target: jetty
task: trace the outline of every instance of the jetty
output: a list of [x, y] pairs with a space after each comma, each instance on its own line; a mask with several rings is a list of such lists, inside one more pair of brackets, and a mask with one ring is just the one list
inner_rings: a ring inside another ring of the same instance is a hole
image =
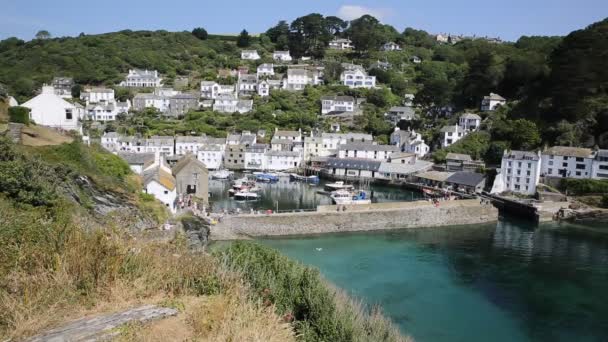
[[335, 205], [319, 206], [316, 211], [278, 213], [226, 215], [218, 222], [210, 227], [212, 240], [277, 236], [319, 234], [330, 233], [364, 231], [375, 231], [401, 229], [467, 225], [496, 222], [498, 218], [498, 210], [488, 201], [474, 199], [472, 200], [462, 200], [442, 201], [436, 204], [428, 201], [397, 202], [347, 205]]

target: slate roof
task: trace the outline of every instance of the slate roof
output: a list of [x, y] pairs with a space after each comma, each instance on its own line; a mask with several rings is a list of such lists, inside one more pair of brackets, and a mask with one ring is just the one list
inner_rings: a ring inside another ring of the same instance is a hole
[[302, 134], [298, 131], [293, 131], [279, 130], [275, 132], [274, 136], [277, 137], [298, 137]]
[[544, 155], [568, 156], [574, 157], [585, 158], [593, 158], [593, 151], [588, 148], [569, 147], [563, 146], [555, 146], [549, 148], [542, 153]]
[[155, 153], [120, 153], [117, 155], [123, 159], [130, 165], [143, 165], [144, 169], [154, 164], [155, 160]]
[[412, 164], [390, 163], [386, 162], [382, 162], [380, 166], [378, 171], [384, 173], [406, 174], [410, 174], [431, 168], [433, 164], [432, 162], [424, 161], [416, 161], [416, 163]]
[[416, 155], [415, 153], [403, 152], [396, 152], [389, 155], [390, 160], [391, 159], [396, 159], [407, 158], [412, 157]]
[[481, 117], [479, 115], [471, 113], [466, 113], [462, 115], [461, 114], [460, 118], [470, 119], [481, 120]]
[[206, 141], [208, 137], [204, 136], [178, 136], [175, 138], [175, 142], [178, 143], [202, 143]]
[[521, 160], [534, 160], [536, 161], [540, 159], [540, 158], [537, 153], [528, 151], [523, 151], [511, 150], [513, 151], [508, 151], [506, 155], [502, 157], [508, 159]]
[[327, 100], [332, 101], [353, 102], [355, 101], [354, 97], [350, 96], [324, 96], [320, 99], [323, 101]]
[[446, 181], [449, 183], [453, 183], [458, 185], [462, 185], [475, 187], [479, 185], [485, 178], [483, 174], [472, 172], [461, 171], [463, 172], [456, 172], [449, 177]]
[[296, 157], [300, 156], [300, 153], [295, 151], [267, 151], [266, 154], [268, 156], [279, 156]]
[[443, 182], [453, 175], [454, 174], [450, 172], [434, 171], [427, 171], [417, 174], [416, 173], [416, 177], [429, 180]]
[[458, 129], [458, 125], [450, 125], [448, 126], [444, 126], [441, 130], [441, 132], [456, 132]]
[[392, 145], [377, 145], [366, 143], [348, 143], [339, 146], [338, 149], [341, 150], [347, 150], [370, 151], [388, 151], [399, 152], [399, 147]]
[[326, 167], [331, 168], [347, 169], [366, 170], [375, 172], [379, 170], [381, 163], [380, 161], [370, 160], [364, 159], [342, 158], [328, 158], [327, 161]]
[[187, 166], [193, 164], [197, 166], [202, 172], [202, 173], [206, 173], [208, 172], [205, 164], [198, 160], [194, 154], [189, 153], [182, 157], [172, 169], [172, 173], [176, 176]]
[[452, 153], [448, 153], [446, 156], [446, 160], [450, 160], [467, 161], [472, 161], [472, 159], [470, 155], [466, 154]]
[[491, 92], [489, 96], [484, 96], [484, 100], [491, 100], [502, 101], [506, 101], [506, 99], [499, 95]]

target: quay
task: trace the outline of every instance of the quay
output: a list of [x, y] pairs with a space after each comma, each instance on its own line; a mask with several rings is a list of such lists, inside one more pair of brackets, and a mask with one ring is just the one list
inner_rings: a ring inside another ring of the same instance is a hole
[[488, 201], [476, 199], [472, 200], [443, 201], [436, 205], [428, 201], [378, 203], [363, 205], [348, 205], [339, 207], [335, 205], [319, 206], [316, 211], [266, 214], [251, 214], [229, 215], [224, 217], [216, 224], [210, 227], [210, 239], [215, 240], [226, 240], [276, 236], [301, 235], [364, 231], [376, 231], [415, 228], [421, 228], [489, 223], [498, 221], [498, 210]]

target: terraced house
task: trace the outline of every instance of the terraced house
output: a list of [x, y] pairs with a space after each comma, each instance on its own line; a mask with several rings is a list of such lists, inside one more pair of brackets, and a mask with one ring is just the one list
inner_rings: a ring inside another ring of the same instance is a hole
[[162, 79], [159, 74], [157, 70], [148, 70], [134, 69], [130, 69], [124, 81], [120, 83], [121, 86], [128, 87], [152, 87], [154, 88], [162, 86]]

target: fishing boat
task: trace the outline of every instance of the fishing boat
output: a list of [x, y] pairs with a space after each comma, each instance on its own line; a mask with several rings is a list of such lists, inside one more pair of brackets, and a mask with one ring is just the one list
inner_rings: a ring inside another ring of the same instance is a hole
[[341, 181], [336, 181], [338, 182], [325, 184], [324, 189], [327, 191], [331, 192], [339, 190], [352, 190], [354, 189], [353, 185], [345, 184], [345, 183]]
[[314, 175], [308, 176], [304, 176], [293, 173], [291, 174], [290, 175], [290, 180], [293, 181], [303, 182], [308, 183], [315, 184], [319, 183], [320, 180], [318, 176]]
[[245, 201], [250, 200], [257, 200], [258, 198], [258, 194], [254, 192], [246, 191], [235, 192], [234, 197], [235, 199], [240, 201], [243, 200]]
[[230, 171], [223, 169], [225, 170], [218, 170], [211, 173], [211, 178], [215, 180], [224, 180], [229, 179], [232, 175], [233, 173]]
[[355, 191], [341, 190], [333, 191], [330, 196], [333, 202], [338, 205], [355, 204], [370, 204], [372, 199], [369, 199], [366, 192], [362, 190]]
[[255, 173], [256, 179], [256, 181], [260, 182], [269, 183], [273, 183], [278, 182], [279, 178], [278, 175], [270, 173], [257, 173], [256, 175]]

